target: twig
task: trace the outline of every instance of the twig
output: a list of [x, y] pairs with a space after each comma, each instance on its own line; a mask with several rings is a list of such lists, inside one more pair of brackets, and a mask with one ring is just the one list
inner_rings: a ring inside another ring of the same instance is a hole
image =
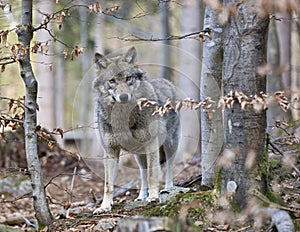
[[96, 217], [122, 217], [123, 218], [128, 217], [128, 215], [120, 214], [112, 213], [110, 214], [103, 214], [93, 215]]
[[274, 143], [270, 141], [269, 144], [270, 146], [274, 148], [274, 150], [275, 150], [282, 156], [284, 156], [284, 154]]
[[197, 174], [185, 180], [175, 183], [174, 185], [181, 187], [188, 187], [192, 185], [194, 183], [199, 180], [201, 180], [202, 176], [201, 174]]
[[271, 202], [261, 193], [258, 191], [256, 190], [252, 192], [252, 195], [256, 197], [260, 200], [269, 205], [273, 207], [291, 212], [298, 213], [300, 213], [300, 211], [295, 209], [290, 208], [278, 205], [278, 204]]
[[74, 169], [71, 183], [70, 190], [70, 195], [69, 202], [72, 203], [72, 199], [73, 193], [74, 182], [77, 170], [77, 166], [75, 166]]

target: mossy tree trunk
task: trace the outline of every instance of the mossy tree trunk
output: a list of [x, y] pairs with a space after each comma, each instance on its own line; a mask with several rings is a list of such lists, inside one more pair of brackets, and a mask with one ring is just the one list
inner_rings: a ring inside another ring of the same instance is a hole
[[[236, 3], [238, 17], [231, 17], [226, 26], [224, 32], [224, 37], [223, 83], [224, 93], [226, 94], [230, 91], [241, 91], [247, 95], [259, 94], [261, 91], [266, 92], [266, 76], [262, 76], [257, 73], [257, 68], [266, 63], [266, 48], [269, 19], [259, 17], [256, 13], [255, 1], [245, 1], [237, 3], [239, 1], [230, 1]], [[245, 208], [247, 204], [247, 199], [248, 193], [254, 188], [259, 190], [262, 186], [264, 182], [258, 179], [258, 164], [264, 154], [265, 135], [266, 123], [266, 111], [255, 112], [251, 110], [242, 111], [240, 105], [235, 103], [231, 109], [226, 109], [224, 113], [225, 137], [224, 156], [229, 149], [234, 156], [232, 164], [227, 168], [223, 168], [221, 174], [221, 185], [222, 189], [226, 189], [226, 185], [228, 181], [233, 181], [237, 183], [237, 188], [234, 200], [241, 208]]]
[[47, 203], [45, 192], [42, 179], [41, 167], [38, 156], [37, 147], [37, 135], [36, 131], [37, 109], [37, 98], [38, 84], [33, 73], [30, 61], [30, 43], [33, 37], [32, 14], [32, 0], [22, 0], [22, 20], [21, 25], [18, 26], [17, 32], [19, 43], [23, 46], [19, 49], [18, 58], [20, 70], [20, 74], [24, 82], [26, 90], [25, 103], [25, 118], [24, 122], [25, 138], [25, 146], [28, 170], [31, 178], [33, 202], [36, 216], [40, 226], [44, 226], [49, 225], [52, 220], [52, 216]]

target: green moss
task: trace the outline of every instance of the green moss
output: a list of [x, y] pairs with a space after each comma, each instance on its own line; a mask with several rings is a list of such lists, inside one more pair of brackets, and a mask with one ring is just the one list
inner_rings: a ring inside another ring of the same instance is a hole
[[219, 168], [216, 175], [215, 186], [215, 188], [218, 194], [222, 193], [221, 192], [221, 186], [222, 174], [222, 170], [223, 169]]
[[242, 212], [242, 210], [240, 204], [239, 205], [236, 201], [232, 200], [230, 202], [231, 209], [234, 213], [238, 213]]
[[273, 192], [268, 188], [267, 193], [266, 191], [265, 195], [271, 203], [273, 203], [283, 206], [287, 207], [287, 205], [282, 198], [278, 194]]
[[265, 195], [268, 191], [269, 187], [269, 184], [272, 178], [271, 171], [269, 170], [272, 170], [271, 165], [268, 158], [268, 152], [270, 140], [270, 138], [269, 134], [266, 134], [266, 141], [265, 150], [263, 154], [260, 157], [258, 161], [258, 171], [257, 180], [262, 182], [260, 191]]
[[187, 192], [189, 193], [181, 193], [177, 195], [169, 201], [164, 203], [159, 204], [155, 203], [147, 205], [140, 215], [149, 217], [154, 216], [160, 216], [175, 217], [179, 216], [180, 210], [185, 211], [184, 208], [188, 208], [186, 213], [187, 218], [193, 218], [199, 220], [205, 220], [206, 210], [211, 209], [215, 204], [216, 197], [215, 196], [214, 191], [205, 191], [207, 192], [200, 191], [202, 192], [193, 193]]

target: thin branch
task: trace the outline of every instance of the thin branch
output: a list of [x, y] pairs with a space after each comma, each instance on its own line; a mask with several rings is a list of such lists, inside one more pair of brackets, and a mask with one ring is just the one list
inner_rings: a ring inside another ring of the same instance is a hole
[[74, 183], [77, 170], [77, 166], [75, 166], [74, 169], [72, 179], [71, 181], [70, 192], [69, 202], [72, 203], [73, 191]]
[[54, 41], [57, 41], [65, 46], [69, 48], [73, 48], [61, 40], [55, 37], [55, 35], [53, 35], [51, 31], [47, 28], [41, 28], [47, 31], [49, 35], [53, 38]]
[[[188, 34], [182, 35], [172, 35], [165, 38], [157, 38], [153, 37], [149, 38], [145, 38], [135, 35], [132, 34], [128, 36], [122, 38], [118, 37], [113, 37], [111, 38], [116, 38], [125, 41], [159, 41], [174, 40], [178, 40], [188, 38], [189, 38], [190, 40], [191, 36], [199, 35], [199, 34], [204, 31], [200, 31], [196, 32], [193, 32]], [[132, 37], [134, 38], [129, 38]]]
[[8, 121], [21, 123], [22, 125], [24, 122], [24, 121], [13, 118], [6, 118], [0, 117], [0, 120]]
[[[16, 59], [12, 57], [1, 57], [0, 60], [0, 65], [7, 65], [13, 63], [17, 62], [16, 61]], [[5, 60], [7, 60], [9, 61], [1, 62]]]

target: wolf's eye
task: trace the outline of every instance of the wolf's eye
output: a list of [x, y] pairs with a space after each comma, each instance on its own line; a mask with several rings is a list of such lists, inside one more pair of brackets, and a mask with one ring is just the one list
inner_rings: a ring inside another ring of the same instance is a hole
[[127, 82], [130, 82], [132, 80], [132, 76], [127, 76], [126, 79]]
[[114, 84], [115, 83], [115, 79], [111, 79], [108, 81], [110, 84]]

